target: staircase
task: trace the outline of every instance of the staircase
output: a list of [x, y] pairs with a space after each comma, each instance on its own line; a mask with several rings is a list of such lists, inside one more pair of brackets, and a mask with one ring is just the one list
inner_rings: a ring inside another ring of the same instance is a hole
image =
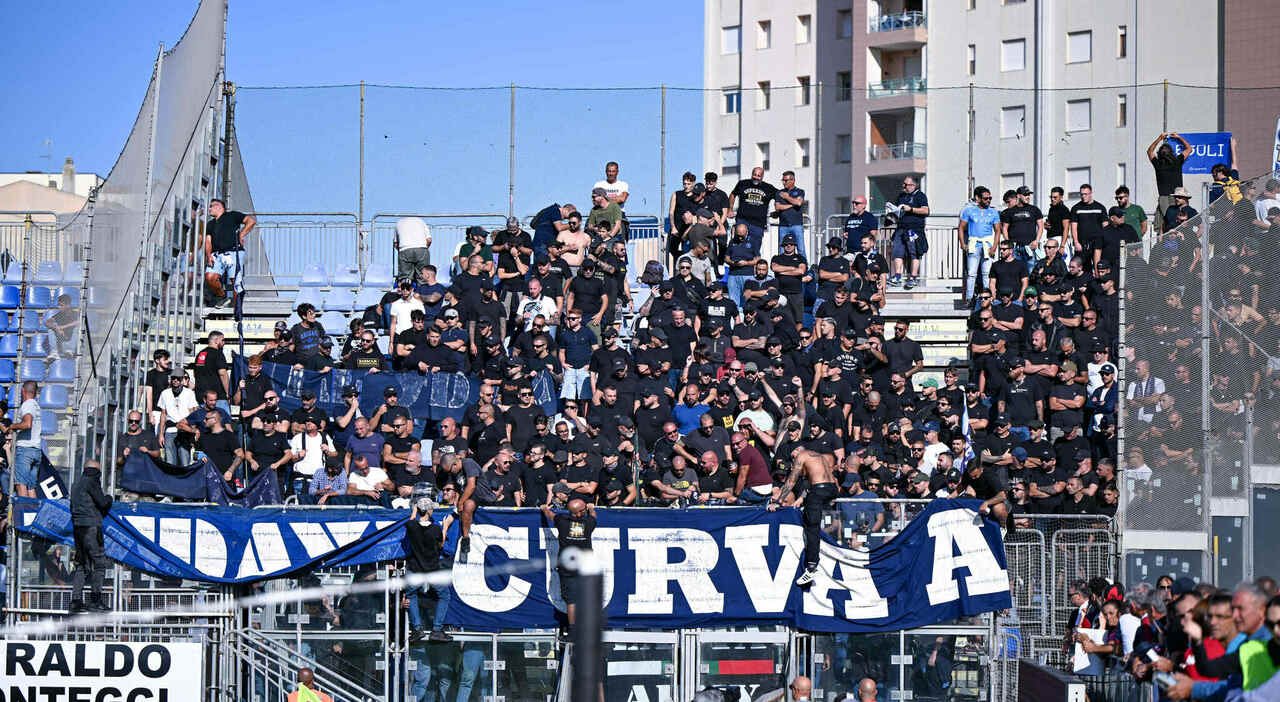
[[917, 388], [920, 381], [928, 377], [937, 377], [940, 383], [942, 370], [949, 365], [967, 366], [967, 323], [969, 311], [958, 306], [964, 281], [956, 279], [924, 280], [922, 285], [909, 290], [898, 287], [887, 288], [885, 305], [880, 314], [885, 320], [885, 333], [888, 338], [893, 332], [893, 323], [898, 319], [907, 318], [912, 320], [910, 337], [921, 344], [924, 358], [924, 368], [917, 377]]
[[287, 642], [268, 636], [253, 628], [233, 628], [228, 635], [226, 651], [233, 668], [235, 681], [225, 693], [232, 699], [259, 702], [284, 702], [289, 692], [297, 689], [298, 671], [306, 667], [313, 671], [318, 688], [332, 697], [335, 702], [378, 702], [388, 698], [384, 693], [372, 691], [351, 680], [352, 675], [333, 670], [302, 654]]

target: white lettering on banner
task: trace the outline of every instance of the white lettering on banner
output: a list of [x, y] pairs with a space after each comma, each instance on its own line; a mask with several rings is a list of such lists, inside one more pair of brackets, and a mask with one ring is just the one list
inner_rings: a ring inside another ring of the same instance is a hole
[[292, 566], [292, 560], [289, 555], [278, 524], [269, 522], [258, 522], [253, 525], [249, 542], [244, 550], [239, 569], [236, 577], [241, 578], [257, 576], [272, 573]]
[[954, 509], [933, 513], [927, 521], [928, 533], [934, 540], [934, 562], [932, 582], [925, 586], [930, 605], [938, 605], [959, 599], [959, 585], [953, 572], [959, 568], [967, 568], [970, 574], [966, 578], [966, 587], [970, 597], [1009, 591], [1008, 572], [1000, 567], [983, 534], [981, 526], [974, 523], [975, 511], [967, 509]]
[[[39, 482], [40, 493], [44, 498], [53, 500], [64, 499], [67, 497], [60, 488], [59, 483], [59, 478], [56, 476], [50, 476], [43, 481]], [[7, 485], [3, 488], [7, 490]]]
[[770, 543], [768, 523], [728, 527], [724, 530], [724, 543], [731, 551], [744, 585], [757, 613], [781, 612], [785, 609], [803, 549], [803, 531], [800, 526], [791, 524], [779, 524], [779, 536], [783, 549], [777, 569], [774, 573], [769, 570], [764, 550]]
[[[621, 546], [620, 528], [597, 528], [592, 532], [592, 549], [601, 567], [603, 576], [602, 587], [602, 605], [607, 608], [612, 598], [615, 576], [615, 553]], [[561, 595], [559, 573], [556, 567], [559, 562], [559, 542], [553, 528], [540, 528], [539, 533], [539, 546], [546, 554], [545, 580], [548, 597], [554, 607], [561, 612], [567, 611], [567, 606]]]
[[124, 516], [125, 521], [145, 538], [154, 542], [162, 549], [204, 574], [220, 578], [225, 576], [228, 557], [227, 544], [221, 532], [214, 524], [202, 519], [176, 518], [169, 517], [159, 518], [143, 516]]
[[510, 560], [529, 560], [530, 533], [527, 527], [513, 527], [506, 529], [495, 525], [473, 524], [471, 531], [471, 549], [466, 563], [455, 560], [453, 571], [454, 590], [464, 603], [476, 609], [492, 613], [510, 611], [523, 603], [531, 591], [532, 583], [513, 575], [507, 576], [507, 584], [500, 590], [495, 591], [488, 586], [485, 575], [484, 554], [488, 547], [502, 549]]
[[879, 592], [868, 567], [869, 554], [833, 546], [824, 542], [820, 549], [819, 573], [814, 582], [805, 592], [802, 599], [804, 614], [820, 616], [834, 617], [834, 605], [828, 594], [831, 590], [844, 590], [850, 594], [844, 606], [844, 618], [854, 620], [884, 618], [888, 616], [888, 602]]
[[[709, 574], [718, 562], [719, 548], [711, 535], [704, 531], [685, 528], [633, 528], [628, 530], [628, 545], [635, 554], [635, 593], [628, 596], [628, 614], [672, 614], [674, 610], [674, 598], [669, 589], [669, 582], [675, 580], [682, 591], [693, 614], [718, 613], [723, 611], [724, 595], [717, 590]], [[672, 548], [682, 550], [685, 558], [676, 562], [670, 562], [669, 553]]]
[[671, 685], [656, 685], [656, 700], [651, 700], [648, 691], [648, 687], [643, 684], [634, 684], [627, 698], [627, 702], [672, 702], [673, 697]]
[[310, 558], [315, 558], [352, 543], [361, 537], [368, 528], [370, 522], [366, 520], [345, 522], [294, 522], [289, 525], [293, 530]]

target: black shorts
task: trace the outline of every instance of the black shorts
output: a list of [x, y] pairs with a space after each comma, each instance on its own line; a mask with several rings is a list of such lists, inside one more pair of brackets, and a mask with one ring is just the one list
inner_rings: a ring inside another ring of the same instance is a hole
[[579, 587], [578, 585], [579, 577], [577, 573], [565, 568], [559, 567], [557, 569], [559, 576], [561, 594], [562, 598], [566, 604], [576, 604], [578, 597]]

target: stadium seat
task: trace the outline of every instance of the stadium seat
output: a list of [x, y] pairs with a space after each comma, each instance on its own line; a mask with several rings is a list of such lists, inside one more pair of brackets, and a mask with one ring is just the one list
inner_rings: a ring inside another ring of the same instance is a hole
[[76, 361], [73, 359], [62, 359], [54, 361], [49, 365], [47, 373], [45, 377], [45, 382], [52, 383], [73, 383], [75, 379], [76, 367]]
[[57, 434], [59, 427], [59, 422], [56, 412], [42, 408], [42, 416], [41, 420], [42, 424], [41, 436], [51, 436]]
[[27, 338], [23, 351], [24, 358], [30, 358], [43, 359], [49, 355], [48, 340], [46, 335], [42, 334], [36, 334]]
[[38, 285], [53, 286], [57, 286], [63, 282], [63, 272], [60, 263], [53, 261], [42, 261], [37, 264], [35, 271], [34, 283]]
[[4, 383], [7, 384], [15, 381], [15, 370], [13, 361], [5, 359], [0, 359], [0, 383]]
[[55, 304], [58, 297], [64, 295], [68, 295], [71, 299], [70, 305], [74, 309], [78, 309], [80, 305], [80, 285], [65, 285], [56, 289], [55, 294]]
[[65, 266], [62, 278], [62, 282], [66, 285], [73, 286], [78, 289], [83, 282], [85, 271], [84, 265], [80, 262], [72, 261]]
[[21, 303], [21, 295], [19, 287], [15, 285], [4, 285], [0, 290], [0, 309], [14, 309], [19, 307]]
[[344, 335], [348, 333], [348, 319], [342, 314], [335, 311], [327, 311], [317, 319], [330, 336], [340, 335]]
[[21, 362], [19, 370], [20, 374], [20, 381], [24, 381], [30, 380], [39, 382], [44, 380], [46, 375], [46, 368], [44, 362], [39, 359], [30, 359], [24, 358]]
[[298, 283], [299, 287], [323, 288], [329, 286], [328, 276], [323, 267], [319, 264], [307, 264], [304, 269]]
[[350, 312], [354, 308], [355, 300], [355, 295], [353, 290], [349, 288], [336, 288], [324, 297], [324, 309], [327, 311]]
[[356, 296], [354, 305], [354, 309], [362, 312], [369, 307], [379, 305], [384, 293], [385, 292], [370, 288], [363, 288]]
[[6, 332], [10, 330], [10, 315], [6, 312], [0, 311], [0, 333]]
[[15, 259], [10, 262], [4, 271], [3, 282], [8, 285], [20, 285], [22, 282], [22, 265], [21, 261]]
[[341, 266], [334, 270], [329, 283], [335, 288], [355, 288], [360, 286], [360, 280], [358, 272], [345, 266]]
[[55, 306], [53, 292], [52, 288], [31, 286], [27, 288], [27, 293], [24, 307], [31, 309], [46, 309]]
[[366, 271], [364, 278], [364, 286], [382, 290], [390, 290], [394, 284], [394, 280], [389, 265], [385, 264], [371, 264]]
[[295, 311], [302, 303], [310, 303], [319, 310], [323, 310], [323, 297], [320, 291], [316, 287], [308, 288], [304, 287], [299, 289], [292, 306]]
[[21, 337], [18, 334], [11, 333], [0, 336], [0, 358], [13, 358], [17, 357]]
[[[15, 410], [21, 405], [21, 384], [14, 384], [9, 388], [8, 397], [9, 406]], [[9, 419], [13, 419], [12, 411]]]
[[67, 407], [69, 396], [67, 385], [51, 384], [43, 386], [40, 390], [38, 398], [39, 403], [42, 409], [47, 410], [63, 409]]
[[20, 325], [20, 329], [16, 330], [26, 334], [30, 334], [38, 332], [47, 331], [47, 327], [44, 323], [43, 315], [42, 311], [34, 309], [26, 309], [21, 311], [21, 317], [13, 320], [16, 326]]

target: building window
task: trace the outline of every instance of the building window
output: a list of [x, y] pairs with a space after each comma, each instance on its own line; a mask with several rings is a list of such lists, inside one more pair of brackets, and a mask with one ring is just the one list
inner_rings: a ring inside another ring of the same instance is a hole
[[724, 107], [723, 114], [736, 114], [740, 113], [741, 107], [741, 94], [739, 88], [728, 88], [723, 91], [724, 98], [723, 103]]
[[837, 19], [836, 23], [837, 29], [837, 39], [843, 39], [851, 38], [853, 34], [852, 10], [839, 10], [837, 13]]
[[1123, 127], [1127, 126], [1127, 95], [1122, 93], [1117, 95], [1117, 112], [1116, 127]]
[[1119, 25], [1117, 29], [1117, 58], [1123, 58], [1127, 57], [1127, 25]]
[[836, 134], [836, 161], [839, 163], [850, 163], [852, 160], [852, 139], [850, 134]]
[[805, 44], [811, 42], [812, 17], [808, 14], [796, 16], [796, 44]]
[[1085, 184], [1089, 184], [1091, 177], [1091, 168], [1087, 166], [1083, 167], [1067, 168], [1065, 182], [1066, 181], [1067, 199], [1074, 200], [1078, 200], [1080, 196], [1080, 187]]
[[1116, 182], [1117, 186], [1123, 185], [1127, 185], [1127, 163], [1121, 162], [1116, 164]]
[[721, 173], [726, 175], [739, 173], [740, 169], [739, 160], [739, 147], [721, 147]]
[[851, 101], [852, 92], [852, 85], [851, 72], [837, 72], [837, 87], [836, 102], [842, 102]]
[[1080, 100], [1069, 100], [1066, 104], [1066, 131], [1071, 132], [1087, 131], [1091, 129], [1091, 99], [1082, 99]]
[[1016, 106], [1004, 107], [1001, 112], [1001, 138], [1023, 138], [1025, 135], [1025, 106], [1020, 105]]
[[1000, 189], [1002, 192], [1016, 189], [1021, 186], [1025, 185], [1025, 173], [1020, 172], [1016, 173], [1006, 173], [1001, 175], [1000, 180]]
[[1091, 31], [1087, 31], [1071, 32], [1067, 34], [1067, 63], [1085, 63], [1091, 61], [1092, 43], [1092, 35]]
[[800, 168], [805, 168], [810, 166], [810, 140], [807, 138], [801, 138], [796, 140], [796, 160], [795, 167]]
[[758, 83], [758, 97], [756, 105], [756, 110], [766, 110], [770, 109], [771, 103], [771, 82], [767, 81], [762, 81]]
[[767, 173], [770, 169], [770, 155], [771, 151], [769, 142], [760, 142], [756, 144], [756, 161]]
[[797, 81], [796, 106], [805, 106], [811, 104], [811, 84], [809, 76], [798, 76]]
[[762, 20], [757, 22], [756, 35], [756, 49], [767, 49], [771, 47], [772, 31], [772, 23], [768, 20]]
[[972, 76], [976, 75], [976, 45], [971, 44], [967, 46], [967, 67], [968, 75]]
[[851, 198], [847, 197], [835, 197], [835, 212], [837, 213], [846, 214], [851, 212]]
[[1007, 72], [1024, 70], [1026, 65], [1026, 43], [1025, 39], [1017, 39], [1013, 40], [1007, 40], [1002, 42], [1001, 59], [1001, 72]]
[[722, 54], [734, 54], [739, 53], [741, 45], [740, 26], [722, 27], [722, 35], [721, 50]]

